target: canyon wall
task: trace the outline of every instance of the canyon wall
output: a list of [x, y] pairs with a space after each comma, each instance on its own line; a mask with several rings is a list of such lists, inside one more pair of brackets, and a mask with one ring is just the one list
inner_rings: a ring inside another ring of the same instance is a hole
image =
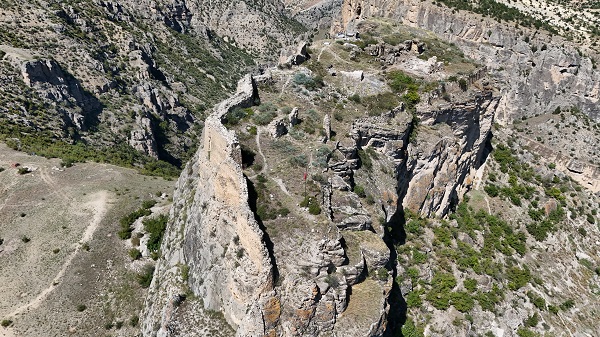
[[578, 49], [576, 45], [558, 36], [552, 36], [542, 31], [536, 32], [528, 28], [515, 28], [513, 24], [499, 24], [493, 19], [469, 12], [453, 10], [442, 5], [435, 5], [428, 1], [405, 0], [401, 1], [379, 0], [345, 0], [343, 6], [341, 16], [332, 29], [332, 33], [346, 31], [352, 34], [356, 33], [357, 23], [368, 18], [383, 18], [410, 26], [426, 29], [458, 45], [467, 56], [486, 66], [495, 82], [495, 86], [501, 89], [501, 98], [497, 111], [497, 121], [504, 124], [525, 116], [530, 117], [536, 114], [551, 112], [557, 107], [567, 107], [576, 106], [583, 112], [595, 120], [600, 119], [600, 78], [595, 74], [597, 70], [592, 60], [584, 55], [584, 51]]

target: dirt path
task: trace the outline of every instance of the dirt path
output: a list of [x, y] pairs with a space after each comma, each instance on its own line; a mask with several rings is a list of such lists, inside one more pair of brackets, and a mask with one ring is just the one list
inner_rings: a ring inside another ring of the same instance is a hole
[[257, 173], [250, 177], [248, 178], [254, 178], [260, 174], [261, 174], [267, 171], [268, 165], [266, 158], [262, 151], [260, 140], [260, 136], [263, 129], [263, 127], [257, 127], [256, 142], [258, 151], [263, 161], [263, 166], [260, 172]]
[[13, 317], [30, 310], [38, 308], [48, 296], [56, 287], [64, 276], [78, 252], [80, 251], [82, 244], [90, 240], [97, 229], [107, 210], [108, 192], [106, 191], [101, 191], [92, 195], [93, 200], [80, 206], [83, 208], [87, 208], [91, 210], [93, 215], [89, 225], [88, 225], [83, 234], [80, 241], [72, 245], [73, 250], [67, 258], [58, 273], [55, 277], [50, 285], [46, 288], [34, 299], [28, 303], [19, 307], [8, 315], [8, 317]]
[[67, 200], [69, 200], [69, 196], [67, 194], [62, 191], [61, 186], [58, 185], [51, 176], [47, 167], [42, 167], [38, 170], [40, 170], [40, 177], [44, 182], [45, 183], [54, 190], [54, 192], [63, 198]]

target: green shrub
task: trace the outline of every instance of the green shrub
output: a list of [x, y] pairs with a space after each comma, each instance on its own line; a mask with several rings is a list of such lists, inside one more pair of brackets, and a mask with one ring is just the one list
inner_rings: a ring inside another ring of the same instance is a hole
[[404, 228], [406, 232], [412, 234], [417, 235], [421, 234], [423, 230], [427, 225], [427, 220], [421, 217], [412, 217], [404, 226]]
[[516, 290], [526, 285], [531, 279], [531, 275], [529, 269], [525, 268], [523, 269], [516, 267], [512, 267], [507, 270], [508, 288], [512, 290]]
[[574, 300], [570, 299], [567, 300], [561, 304], [560, 305], [560, 309], [562, 309], [564, 311], [568, 310], [574, 307], [575, 304]]
[[405, 94], [402, 96], [402, 100], [406, 103], [407, 107], [407, 109], [412, 110], [413, 110], [416, 105], [421, 101], [420, 95], [415, 91], [409, 91], [409, 92]]
[[303, 154], [298, 154], [300, 155], [296, 155], [289, 158], [289, 162], [291, 166], [298, 167], [306, 167], [308, 164], [308, 158], [307, 156]]
[[465, 288], [465, 289], [471, 292], [474, 292], [477, 288], [477, 280], [469, 278], [468, 278], [463, 281], [463, 284]]
[[238, 124], [242, 120], [247, 117], [251, 116], [255, 113], [254, 112], [251, 108], [247, 108], [245, 109], [238, 107], [236, 107], [231, 111], [224, 116], [223, 124], [230, 126], [234, 126]]
[[130, 326], [135, 327], [137, 327], [139, 323], [139, 317], [136, 315], [135, 315], [131, 317], [129, 321]]
[[318, 202], [315, 197], [310, 197], [306, 196], [300, 204], [299, 203], [300, 207], [308, 207], [309, 213], [315, 215], [317, 215], [321, 213], [321, 209]]
[[349, 100], [359, 104], [361, 103], [361, 98], [358, 94], [354, 94], [348, 97]]
[[355, 185], [353, 189], [353, 192], [359, 196], [360, 198], [364, 198], [366, 197], [366, 193], [364, 187], [360, 185]]
[[143, 201], [142, 206], [143, 209], [151, 209], [157, 202], [155, 200], [151, 199], [149, 200], [147, 200]]
[[491, 197], [496, 197], [498, 196], [500, 191], [498, 187], [497, 186], [493, 184], [489, 184], [484, 187], [484, 191]]
[[307, 89], [313, 91], [324, 86], [323, 78], [319, 76], [315, 76], [314, 78], [306, 74], [302, 73], [299, 73], [295, 74], [292, 80], [294, 84], [303, 86]]
[[18, 170], [18, 174], [23, 175], [28, 173], [31, 171], [28, 168], [24, 167], [19, 167]]
[[587, 214], [586, 217], [587, 222], [591, 224], [594, 224], [596, 221], [595, 217], [591, 214]]
[[534, 304], [535, 307], [543, 311], [544, 310], [546, 310], [546, 303], [544, 298], [536, 295], [536, 294], [531, 291], [529, 291], [528, 290], [527, 295], [531, 303]]
[[400, 71], [390, 71], [387, 76], [388, 80], [388, 84], [394, 91], [401, 92], [406, 91], [404, 90], [414, 91], [418, 90], [418, 85], [415, 80], [406, 74]]
[[493, 311], [496, 305], [501, 302], [503, 298], [503, 294], [501, 289], [499, 288], [497, 284], [494, 284], [491, 291], [483, 293], [484, 292], [477, 292], [476, 298], [483, 310], [489, 311]]
[[425, 253], [423, 253], [416, 249], [413, 249], [413, 259], [414, 263], [419, 264], [425, 263], [427, 256]]
[[317, 202], [316, 202], [309, 204], [309, 213], [313, 215], [317, 215], [321, 213], [321, 209]]
[[540, 335], [526, 328], [519, 328], [517, 331], [517, 336], [520, 337], [539, 337]]
[[141, 207], [141, 208], [127, 215], [120, 219], [121, 230], [118, 233], [119, 238], [123, 239], [123, 240], [131, 238], [131, 234], [134, 229], [131, 227], [136, 220], [141, 217], [146, 216], [151, 214], [151, 212], [148, 208]]
[[266, 125], [268, 124], [277, 116], [275, 112], [271, 111], [265, 111], [261, 112], [258, 112], [260, 113], [254, 115], [253, 120], [256, 124], [261, 125]]
[[130, 249], [128, 253], [129, 253], [130, 258], [135, 261], [136, 260], [140, 259], [142, 256], [141, 252], [137, 249], [135, 248], [131, 248], [133, 249]]
[[422, 305], [422, 300], [420, 295], [422, 295], [422, 292], [412, 290], [414, 291], [409, 292], [406, 297], [406, 301], [408, 308], [420, 308]]
[[144, 230], [151, 234], [147, 243], [147, 248], [151, 251], [155, 252], [159, 250], [162, 238], [166, 229], [168, 219], [168, 215], [162, 214], [155, 218], [145, 219], [143, 222]]
[[21, 237], [21, 241], [25, 243], [27, 243], [31, 241], [32, 240], [28, 237], [24, 235]]
[[361, 166], [362, 167], [366, 168], [367, 170], [371, 170], [373, 165], [370, 155], [365, 151], [363, 149], [359, 149], [358, 152], [359, 157]]
[[424, 329], [415, 325], [415, 324], [411, 319], [407, 319], [405, 323], [402, 327], [402, 336], [405, 337], [424, 337]]
[[11, 326], [13, 322], [12, 320], [7, 319], [3, 319], [0, 323], [1, 326], [6, 328], [7, 327]]
[[148, 288], [150, 285], [153, 277], [154, 269], [155, 269], [153, 265], [149, 264], [144, 266], [143, 270], [136, 276], [139, 285], [143, 288]]
[[189, 279], [189, 275], [190, 267], [187, 265], [182, 265], [181, 268], [182, 281], [187, 282]]
[[466, 292], [461, 291], [457, 292], [453, 292], [451, 296], [451, 304], [459, 311], [464, 313], [470, 311], [474, 306], [474, 299]]
[[86, 310], [87, 309], [86, 305], [82, 304], [78, 304], [76, 308], [78, 312], [82, 312]]
[[75, 161], [69, 158], [65, 158], [67, 159], [63, 159], [60, 164], [62, 168], [63, 167], [68, 168], [73, 166], [74, 162]]
[[432, 289], [426, 294], [426, 300], [439, 310], [446, 310], [450, 306], [450, 302], [452, 297], [452, 290], [457, 284], [456, 280], [452, 274], [444, 273], [440, 272], [436, 272], [431, 282]]

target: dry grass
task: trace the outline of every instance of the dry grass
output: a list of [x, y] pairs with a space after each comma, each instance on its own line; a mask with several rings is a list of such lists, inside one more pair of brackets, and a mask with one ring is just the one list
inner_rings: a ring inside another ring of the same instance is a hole
[[[0, 167], [6, 168], [0, 175], [0, 234], [4, 241], [0, 247], [3, 266], [0, 280], [3, 290], [0, 296], [0, 317], [11, 317], [14, 322], [11, 332], [16, 336], [36, 336], [65, 335], [72, 330], [83, 336], [95, 336], [105, 333], [104, 321], [110, 319], [127, 321], [141, 309], [144, 293], [136, 284], [124, 243], [117, 237], [119, 218], [159, 191], [171, 193], [173, 183], [139, 175], [135, 171], [102, 164], [89, 163], [76, 165], [63, 171], [58, 170], [60, 160], [50, 160], [9, 150], [6, 146], [0, 144]], [[19, 175], [10, 165], [17, 162], [32, 169], [31, 174]], [[125, 326], [120, 331], [134, 333], [133, 328]], [[78, 305], [86, 305], [86, 311], [76, 311]], [[84, 242], [90, 247], [89, 252], [84, 249]], [[25, 235], [29, 242], [22, 240]]]

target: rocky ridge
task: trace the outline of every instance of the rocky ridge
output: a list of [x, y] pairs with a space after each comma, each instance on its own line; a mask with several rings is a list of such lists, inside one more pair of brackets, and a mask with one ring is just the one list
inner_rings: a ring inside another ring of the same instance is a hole
[[573, 44], [558, 36], [521, 27], [517, 29], [508, 25], [498, 25], [496, 21], [463, 11], [458, 12], [444, 6], [436, 6], [428, 2], [400, 1], [362, 1], [348, 0], [343, 3], [342, 13], [337, 25], [332, 26], [332, 33], [343, 32], [352, 35], [360, 31], [358, 24], [366, 18], [385, 18], [398, 21], [405, 25], [429, 30], [438, 35], [458, 44], [467, 56], [484, 64], [496, 80], [494, 85], [502, 91], [496, 121], [505, 124], [524, 116], [528, 117], [549, 112], [560, 106], [564, 107], [577, 106], [593, 119], [599, 119], [598, 102], [600, 98], [600, 83], [594, 74], [596, 68], [593, 51], [588, 57]]
[[[144, 334], [150, 336], [177, 335], [176, 331], [185, 331], [185, 318], [201, 313], [185, 311], [186, 291], [203, 299], [205, 310], [223, 310], [224, 317], [238, 335], [317, 336], [332, 334], [380, 336], [387, 331], [394, 266], [390, 259], [391, 252], [386, 243], [386, 227], [375, 223], [373, 213], [353, 190], [356, 185], [355, 176], [362, 164], [358, 152], [370, 149], [384, 156], [383, 166], [395, 173], [391, 183], [397, 187], [381, 205], [384, 210], [384, 222], [392, 226], [405, 208], [428, 215], [445, 215], [469, 187], [474, 169], [483, 159], [485, 145], [488, 140], [498, 99], [488, 92], [433, 111], [424, 106], [414, 117], [402, 105], [380, 116], [361, 119], [352, 124], [348, 139], [337, 143], [326, 161], [327, 180], [321, 183], [319, 199], [326, 219], [324, 223], [302, 216], [297, 220], [311, 228], [309, 234], [302, 228], [303, 241], [297, 242], [292, 238], [268, 235], [273, 229], [258, 225], [263, 221], [256, 214], [256, 197], [248, 195], [257, 187], [242, 173], [243, 160], [237, 137], [221, 123], [221, 119], [236, 109], [251, 106], [258, 99], [253, 77], [247, 76], [238, 86], [238, 93], [215, 107], [213, 114], [206, 120], [202, 145], [179, 180], [170, 222], [162, 248], [166, 255], [159, 261], [144, 313]], [[271, 69], [255, 80], [267, 85], [293, 76], [297, 68], [286, 70]], [[290, 137], [286, 133], [269, 131], [273, 138]], [[325, 114], [323, 125], [326, 134], [332, 123]], [[189, 272], [187, 280], [180, 275], [182, 266]], [[290, 114], [298, 118], [299, 112], [296, 107]], [[264, 286], [249, 288], [250, 283]], [[354, 318], [363, 317], [358, 325]]]

